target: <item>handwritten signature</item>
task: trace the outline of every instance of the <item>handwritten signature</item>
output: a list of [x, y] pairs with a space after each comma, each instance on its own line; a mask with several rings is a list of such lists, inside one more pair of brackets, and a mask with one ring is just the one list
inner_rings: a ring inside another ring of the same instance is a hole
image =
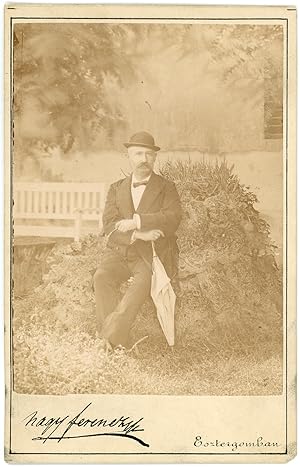
[[[146, 448], [150, 446], [145, 441], [136, 435], [137, 432], [143, 432], [144, 430], [141, 425], [143, 417], [135, 420], [128, 416], [122, 416], [110, 420], [102, 418], [87, 418], [86, 412], [92, 405], [91, 401], [77, 414], [72, 419], [70, 414], [62, 417], [53, 418], [39, 415], [37, 410], [26, 416], [23, 420], [25, 427], [36, 427], [41, 429], [39, 436], [33, 437], [32, 441], [41, 441], [44, 443], [50, 440], [61, 442], [62, 440], [105, 436], [110, 436], [127, 438], [133, 440]], [[96, 429], [102, 428], [102, 431], [90, 432], [84, 432], [88, 429]], [[78, 428], [82, 429], [79, 434]]]

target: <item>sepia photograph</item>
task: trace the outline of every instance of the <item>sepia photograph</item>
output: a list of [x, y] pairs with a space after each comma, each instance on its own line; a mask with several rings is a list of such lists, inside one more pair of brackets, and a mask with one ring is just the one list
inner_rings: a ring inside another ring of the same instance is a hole
[[[11, 283], [10, 306], [10, 386], [16, 397], [61, 396], [84, 395], [145, 396], [243, 396], [283, 396], [286, 392], [286, 366], [288, 194], [287, 183], [287, 21], [273, 15], [231, 20], [200, 16], [198, 21], [174, 16], [159, 18], [159, 8], [153, 21], [141, 6], [136, 18], [125, 15], [117, 19], [116, 8], [112, 16], [82, 15], [51, 15], [17, 15], [10, 28], [10, 174], [11, 232], [10, 239]], [[26, 429], [43, 425], [47, 420], [31, 409], [22, 420]], [[255, 446], [276, 452], [282, 444], [269, 440]], [[191, 445], [195, 450], [203, 441], [196, 431]], [[39, 440], [55, 439], [48, 434], [38, 433]], [[84, 402], [81, 408], [87, 412], [91, 408]]]
[[277, 394], [282, 392], [282, 311], [283, 161], [282, 146], [283, 124], [283, 31], [281, 26], [237, 25], [85, 24], [21, 24], [14, 26], [14, 384], [16, 392], [58, 394], [85, 392], [149, 394]]

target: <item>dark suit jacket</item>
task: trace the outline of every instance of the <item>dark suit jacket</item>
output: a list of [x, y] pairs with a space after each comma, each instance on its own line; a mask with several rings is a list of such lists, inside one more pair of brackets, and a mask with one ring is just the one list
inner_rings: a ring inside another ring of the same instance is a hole
[[[131, 218], [135, 212], [140, 215], [141, 223], [141, 230], [145, 230], [160, 229], [166, 234], [155, 242], [155, 248], [157, 253], [164, 265], [169, 277], [174, 277], [177, 271], [178, 255], [178, 250], [175, 233], [180, 223], [182, 216], [181, 206], [179, 196], [174, 183], [158, 175], [153, 172], [146, 187], [137, 210], [135, 211], [132, 200], [131, 191], [131, 176], [127, 177], [116, 182], [111, 185], [108, 192], [103, 217], [103, 228], [106, 235], [110, 235], [108, 243], [108, 247], [114, 249], [122, 255], [126, 256], [127, 251], [131, 241], [132, 231], [124, 233], [117, 231], [113, 232], [117, 221]], [[151, 242], [147, 242], [140, 240], [135, 240], [134, 246], [141, 257], [150, 264], [152, 263], [152, 251]]]

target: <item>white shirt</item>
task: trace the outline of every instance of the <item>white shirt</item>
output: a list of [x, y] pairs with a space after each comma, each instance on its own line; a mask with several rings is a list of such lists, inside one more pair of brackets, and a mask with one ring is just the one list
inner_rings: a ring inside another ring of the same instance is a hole
[[[146, 187], [146, 185], [141, 185], [137, 187], [133, 187], [133, 183], [138, 182], [140, 181], [138, 180], [137, 180], [133, 173], [132, 177], [131, 188], [131, 194], [134, 207], [135, 211], [137, 210], [144, 192]], [[137, 229], [141, 229], [141, 221], [140, 216], [136, 213], [132, 216], [134, 217], [132, 218], [136, 220]], [[132, 244], [135, 240], [135, 233], [134, 231], [131, 240]], [[151, 174], [146, 178], [141, 181], [146, 181], [148, 182], [151, 176]]]
[[[138, 182], [140, 181], [134, 177], [134, 173], [132, 176], [131, 189], [132, 200], [135, 209], [136, 211], [140, 203], [141, 199], [146, 187], [146, 185], [141, 185], [135, 188], [134, 189], [133, 183]], [[141, 181], [146, 181], [148, 182], [151, 176], [151, 175]]]

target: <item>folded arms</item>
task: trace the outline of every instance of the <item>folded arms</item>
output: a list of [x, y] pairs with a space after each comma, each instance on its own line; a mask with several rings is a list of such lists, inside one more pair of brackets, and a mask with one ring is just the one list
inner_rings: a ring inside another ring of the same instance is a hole
[[122, 245], [128, 245], [137, 240], [141, 240], [148, 241], [155, 240], [161, 236], [172, 236], [176, 231], [181, 220], [182, 214], [180, 201], [174, 182], [166, 182], [162, 188], [160, 208], [154, 212], [142, 212], [134, 214], [131, 219], [124, 219], [121, 214], [117, 204], [116, 193], [117, 187], [114, 183], [110, 188], [108, 192], [103, 218], [103, 223], [104, 233], [110, 236], [113, 242]]

